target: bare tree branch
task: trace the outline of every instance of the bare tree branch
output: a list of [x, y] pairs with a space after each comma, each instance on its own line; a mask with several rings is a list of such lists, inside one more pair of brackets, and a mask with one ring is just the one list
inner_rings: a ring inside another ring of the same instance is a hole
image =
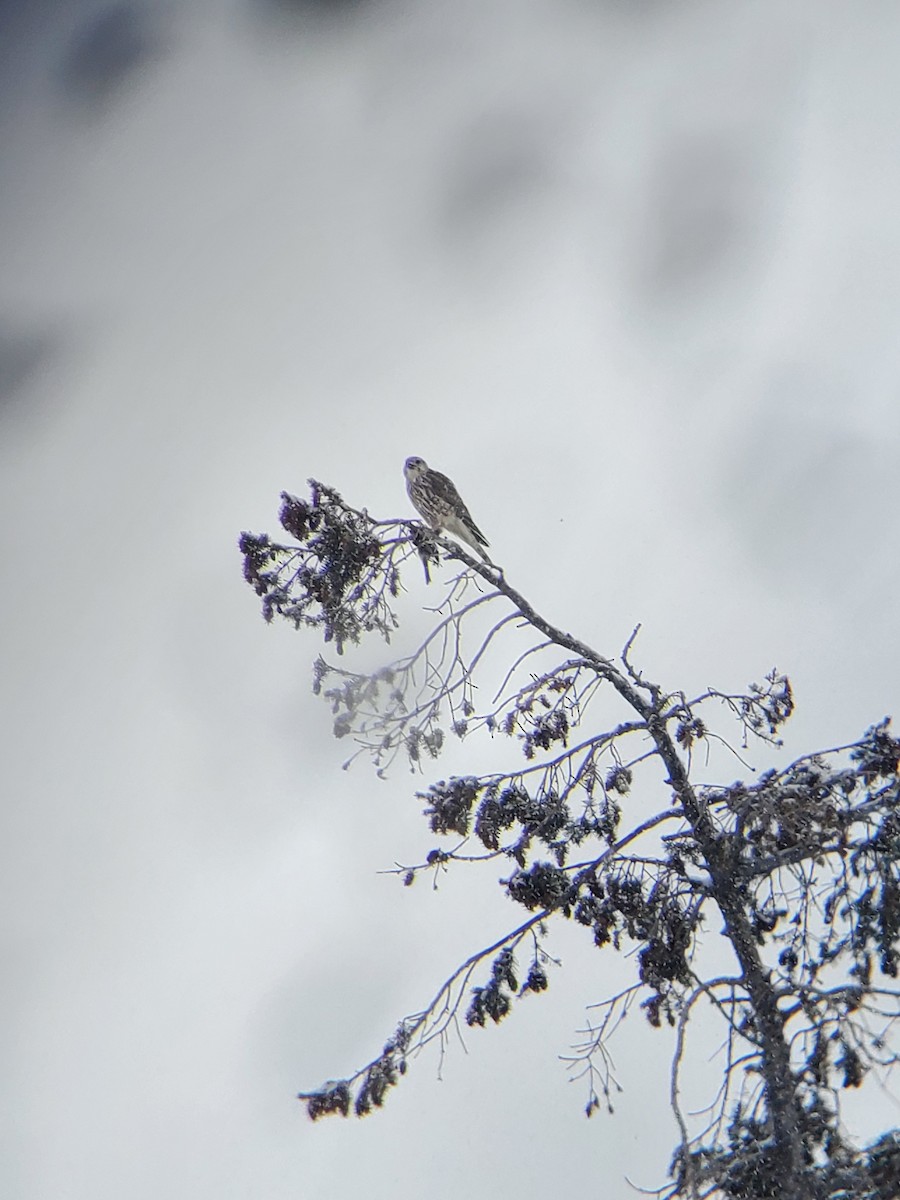
[[[443, 1055], [451, 1029], [503, 1020], [523, 996], [549, 985], [547, 940], [554, 922], [567, 919], [583, 927], [601, 952], [631, 951], [632, 983], [588, 1004], [588, 1024], [567, 1061], [574, 1078], [588, 1079], [588, 1115], [619, 1090], [610, 1046], [625, 1014], [639, 1008], [652, 1028], [667, 1024], [676, 1030], [668, 1093], [680, 1136], [663, 1196], [739, 1200], [891, 1200], [900, 1193], [900, 1133], [857, 1148], [840, 1123], [841, 1094], [888, 1078], [898, 1059], [895, 1041], [900, 1005], [900, 745], [882, 720], [857, 740], [756, 774], [728, 740], [736, 725], [742, 748], [776, 746], [794, 703], [789, 680], [775, 669], [743, 692], [710, 688], [692, 698], [654, 683], [633, 662], [637, 625], [616, 661], [548, 620], [494, 567], [412, 521], [377, 521], [313, 480], [309, 501], [282, 495], [281, 523], [296, 544], [243, 534], [244, 575], [262, 600], [264, 616], [315, 630], [340, 656], [373, 633], [388, 645], [399, 632], [405, 565], [420, 560], [429, 583], [448, 560], [462, 568], [444, 583], [430, 629], [418, 647], [373, 671], [316, 659], [313, 689], [331, 705], [336, 738], [347, 737], [382, 775], [402, 753], [416, 771], [442, 754], [448, 736], [506, 738], [524, 760], [496, 770], [430, 782], [419, 794], [435, 845], [415, 865], [392, 868], [410, 885], [419, 873], [503, 863], [505, 895], [530, 915], [453, 970], [424, 1010], [403, 1020], [378, 1056], [347, 1078], [301, 1094], [311, 1116], [370, 1112], [405, 1072], [410, 1058], [435, 1041]], [[680, 1100], [681, 1082], [701, 998], [704, 1022], [720, 1022], [722, 1075], [703, 1108], [687, 1113]], [[726, 747], [751, 777], [721, 786], [696, 780], [695, 752], [717, 743]], [[704, 973], [702, 946], [724, 943], [736, 964], [730, 975]]]

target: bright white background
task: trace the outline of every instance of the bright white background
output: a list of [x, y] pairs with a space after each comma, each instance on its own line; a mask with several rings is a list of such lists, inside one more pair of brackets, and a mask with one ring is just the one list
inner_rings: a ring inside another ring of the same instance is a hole
[[[497, 1030], [476, 1031], [445, 1057], [423, 1056], [377, 1117], [309, 1126], [293, 1093], [360, 1066], [459, 960], [517, 918], [491, 881], [453, 875], [435, 892], [376, 872], [431, 848], [412, 778], [400, 767], [382, 784], [361, 764], [345, 775], [326, 710], [308, 695], [314, 639], [262, 624], [235, 551], [240, 529], [274, 530], [278, 493], [318, 476], [378, 516], [408, 516], [401, 461], [416, 452], [454, 477], [512, 581], [564, 627], [613, 654], [640, 620], [639, 663], [665, 686], [738, 688], [775, 665], [791, 674], [800, 708], [787, 733], [793, 754], [851, 739], [896, 707], [900, 404], [899, 15], [893, 4], [669, 4], [582, 0], [134, 3], [23, 0], [0, 7], [0, 472], [3, 615], [3, 1196], [76, 1200], [459, 1197], [500, 1191], [530, 1200], [561, 1186], [614, 1200], [661, 1181], [676, 1136], [667, 1110], [666, 1037], [627, 1029], [614, 1050], [624, 1090], [614, 1118], [582, 1119], [585, 1094], [556, 1059], [622, 966], [567, 930], [557, 943], [568, 968]], [[859, 1119], [881, 1129], [900, 1122], [899, 1105], [884, 1093]]]

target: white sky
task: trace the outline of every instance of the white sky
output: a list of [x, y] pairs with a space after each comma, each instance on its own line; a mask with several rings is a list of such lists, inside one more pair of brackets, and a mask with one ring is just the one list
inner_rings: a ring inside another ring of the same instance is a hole
[[[792, 676], [800, 710], [787, 730], [791, 755], [850, 739], [897, 706], [897, 518], [900, 409], [897, 8], [888, 4], [660, 4], [581, 0], [371, 0], [334, 6], [224, 0], [109, 8], [89, 1], [30, 0], [0, 8], [0, 451], [5, 581], [3, 917], [5, 1019], [3, 1196], [68, 1200], [451, 1196], [589, 1187], [612, 1200], [661, 1182], [676, 1135], [666, 1110], [666, 1040], [635, 1027], [614, 1047], [624, 1091], [615, 1118], [582, 1119], [585, 1094], [560, 1065], [585, 1011], [626, 968], [570, 929], [559, 931], [566, 967], [498, 1029], [474, 1032], [443, 1061], [425, 1054], [379, 1116], [309, 1125], [293, 1095], [372, 1058], [399, 1017], [420, 1007], [459, 960], [518, 918], [492, 881], [458, 875], [407, 891], [377, 870], [420, 857], [432, 844], [404, 769], [378, 784], [362, 762], [347, 775], [325, 710], [308, 695], [314, 639], [262, 624], [235, 551], [240, 529], [274, 530], [278, 493], [318, 476], [379, 516], [408, 515], [401, 461], [416, 452], [454, 477], [510, 577], [549, 617], [610, 654], [642, 620], [637, 660], [667, 688], [740, 687], [776, 664]], [[860, 1120], [896, 1125], [900, 1107], [884, 1095]]]

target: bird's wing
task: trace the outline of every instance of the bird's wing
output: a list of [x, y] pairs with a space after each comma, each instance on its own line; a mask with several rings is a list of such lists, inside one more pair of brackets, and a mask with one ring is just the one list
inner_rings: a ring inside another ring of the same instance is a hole
[[465, 507], [461, 498], [453, 482], [441, 472], [429, 469], [426, 476], [427, 482], [435, 496], [458, 510]]
[[447, 504], [484, 544], [488, 544], [487, 540], [478, 528], [453, 482], [441, 472], [429, 470], [428, 479], [434, 493], [440, 500]]

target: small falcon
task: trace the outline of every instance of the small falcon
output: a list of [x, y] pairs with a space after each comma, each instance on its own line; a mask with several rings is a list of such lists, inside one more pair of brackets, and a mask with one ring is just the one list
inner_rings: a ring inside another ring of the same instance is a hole
[[404, 470], [408, 494], [413, 505], [429, 526], [437, 533], [446, 532], [460, 539], [476, 550], [487, 563], [493, 565], [484, 548], [490, 544], [476, 525], [452, 481], [445, 475], [429, 467], [421, 457], [413, 456], [406, 459]]

